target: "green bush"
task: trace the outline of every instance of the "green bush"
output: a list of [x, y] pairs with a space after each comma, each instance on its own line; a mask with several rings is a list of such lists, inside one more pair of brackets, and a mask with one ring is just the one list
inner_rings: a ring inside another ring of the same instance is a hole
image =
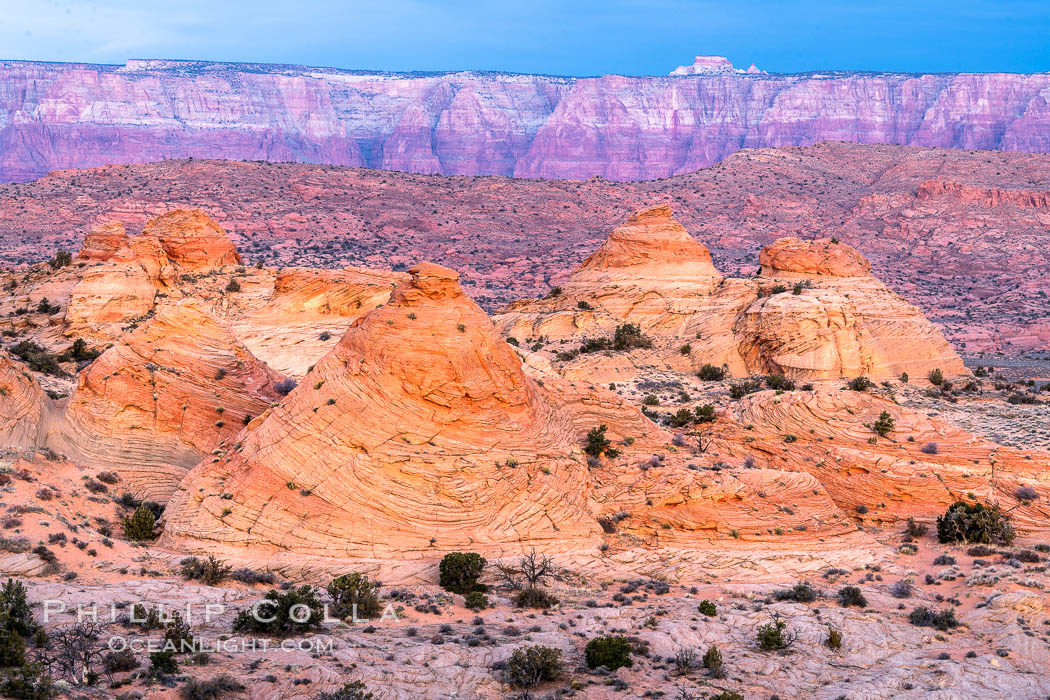
[[909, 620], [914, 626], [928, 627], [932, 627], [941, 631], [947, 631], [960, 625], [959, 624], [952, 609], [946, 609], [942, 611], [936, 612], [924, 606], [921, 606], [914, 609], [909, 616]]
[[236, 279], [231, 279], [224, 289], [228, 292], [235, 293], [241, 291], [241, 286]]
[[[265, 599], [269, 603], [261, 603], [255, 608], [259, 615], [253, 615], [253, 609], [242, 610], [235, 619], [233, 627], [234, 632], [248, 632], [268, 634], [276, 636], [309, 631], [318, 627], [323, 618], [323, 606], [316, 596], [315, 590], [311, 586], [306, 585], [283, 592], [272, 590], [266, 594]], [[292, 619], [292, 608], [299, 605], [305, 605], [309, 613], [304, 618], [297, 608], [297, 619]]]
[[794, 382], [788, 379], [782, 374], [770, 374], [765, 377], [766, 385], [771, 389], [779, 391], [791, 391], [795, 389], [795, 385]]
[[709, 700], [744, 700], [743, 696], [738, 692], [725, 690], [717, 694], [710, 696]]
[[140, 665], [133, 652], [129, 649], [125, 649], [120, 651], [109, 652], [104, 656], [102, 664], [106, 673], [111, 674], [130, 671], [136, 669]]
[[382, 610], [382, 606], [378, 592], [380, 584], [371, 580], [365, 575], [356, 572], [338, 577], [329, 584], [327, 591], [333, 600], [335, 615], [341, 618], [372, 619], [380, 617]]
[[26, 644], [23, 637], [13, 629], [7, 627], [5, 618], [0, 617], [0, 667], [21, 667], [25, 662]]
[[177, 654], [181, 654], [190, 652], [197, 651], [196, 642], [192, 634], [190, 626], [186, 623], [178, 612], [173, 612], [169, 621], [165, 626], [164, 639], [164, 648], [173, 651]]
[[977, 502], [958, 501], [950, 506], [944, 515], [937, 518], [937, 526], [938, 538], [941, 543], [951, 543], [958, 542], [982, 544], [1001, 544], [1008, 545], [1015, 539], [1015, 531], [1008, 517], [997, 504], [987, 505]]
[[602, 636], [591, 640], [586, 646], [585, 651], [586, 665], [590, 668], [606, 667], [609, 671], [614, 671], [622, 667], [631, 667], [633, 663], [631, 656], [631, 644], [624, 636]]
[[698, 607], [698, 611], [702, 614], [709, 617], [715, 617], [717, 614], [716, 604], [708, 600], [702, 600]]
[[882, 411], [879, 417], [874, 423], [872, 427], [873, 431], [883, 438], [895, 429], [895, 421], [887, 411]]
[[720, 367], [712, 364], [705, 364], [699, 369], [698, 376], [701, 380], [708, 381], [720, 381], [724, 379], [726, 375], [726, 369], [724, 366]]
[[771, 622], [758, 628], [757, 639], [760, 648], [764, 651], [776, 651], [785, 649], [791, 646], [797, 638], [797, 635], [791, 635], [785, 634], [786, 624], [779, 614], [773, 613]]
[[857, 377], [851, 380], [847, 383], [848, 389], [859, 392], [865, 392], [875, 385], [868, 378], [861, 376], [862, 377]]
[[928, 379], [930, 383], [936, 386], [942, 385], [944, 381], [944, 376], [942, 371], [938, 368], [931, 371], [928, 375]]
[[705, 653], [702, 659], [703, 666], [709, 673], [713, 677], [718, 678], [722, 678], [725, 674], [722, 654], [716, 645], [712, 645]]
[[614, 334], [613, 345], [614, 349], [620, 351], [636, 348], [648, 348], [652, 347], [652, 343], [641, 331], [640, 327], [636, 324], [623, 324], [617, 327]]
[[867, 607], [867, 601], [859, 587], [847, 585], [839, 590], [837, 596], [840, 606], [845, 607], [858, 607], [862, 608]]
[[191, 557], [184, 559], [180, 562], [182, 575], [187, 579], [198, 580], [207, 585], [216, 585], [230, 576], [233, 568], [210, 554], [205, 560], [197, 557]]
[[24, 664], [19, 668], [6, 671], [0, 678], [0, 696], [7, 698], [14, 698], [20, 700], [49, 700], [55, 696], [55, 691], [50, 677], [41, 663]]
[[516, 687], [524, 689], [531, 689], [543, 682], [556, 681], [562, 673], [561, 651], [550, 647], [537, 645], [527, 645], [514, 650], [507, 664], [507, 674], [510, 684]]
[[25, 639], [32, 637], [39, 627], [33, 617], [27, 597], [27, 589], [23, 583], [9, 578], [0, 590], [0, 628], [7, 629], [15, 632]]
[[843, 636], [840, 632], [829, 625], [828, 628], [828, 636], [824, 644], [831, 649], [836, 650], [841, 649]]
[[773, 597], [779, 601], [790, 600], [802, 603], [809, 603], [815, 601], [818, 596], [817, 592], [808, 582], [798, 582], [790, 589], [781, 589], [774, 592]]
[[150, 675], [156, 677], [179, 673], [179, 667], [173, 651], [169, 650], [165, 650], [149, 654], [150, 664]]
[[486, 587], [478, 581], [487, 564], [486, 559], [476, 552], [456, 552], [446, 554], [441, 561], [439, 567], [439, 584], [444, 590], [462, 595], [475, 591], [485, 591]]
[[601, 457], [603, 454], [611, 459], [615, 458], [619, 455], [619, 451], [612, 447], [611, 443], [606, 437], [607, 426], [603, 424], [590, 430], [587, 435], [584, 451], [587, 455], [597, 458]]
[[153, 531], [156, 520], [154, 513], [144, 504], [137, 507], [132, 516], [123, 518], [123, 526], [125, 535], [128, 540], [135, 541], [146, 541], [155, 539], [156, 535]]
[[473, 591], [464, 595], [464, 603], [467, 608], [476, 611], [483, 610], [489, 607], [489, 602], [487, 596], [483, 593], [479, 591]]
[[56, 270], [69, 265], [72, 261], [72, 254], [68, 251], [61, 249], [56, 252], [55, 257], [48, 261], [49, 266]]
[[541, 588], [534, 586], [527, 586], [518, 592], [515, 598], [515, 606], [523, 608], [547, 609], [557, 605], [559, 601], [556, 597]]

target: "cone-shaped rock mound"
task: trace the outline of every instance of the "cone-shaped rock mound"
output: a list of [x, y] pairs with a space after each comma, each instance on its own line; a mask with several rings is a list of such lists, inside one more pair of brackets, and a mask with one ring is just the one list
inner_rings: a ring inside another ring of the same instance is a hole
[[439, 551], [467, 547], [481, 551], [517, 550], [531, 543], [557, 549], [579, 544], [599, 533], [588, 504], [589, 479], [571, 417], [549, 400], [541, 388], [524, 374], [519, 358], [497, 334], [487, 315], [461, 291], [457, 273], [431, 263], [411, 269], [411, 282], [398, 286], [387, 304], [356, 320], [336, 347], [303, 380], [296, 390], [242, 436], [242, 443], [218, 462], [204, 461], [189, 474], [169, 505], [165, 537], [170, 544], [191, 549], [213, 549], [226, 545], [245, 545], [309, 555], [382, 557], [432, 556]]
[[140, 493], [156, 500], [167, 500], [183, 475], [225, 438], [233, 438], [251, 418], [264, 412], [279, 396], [275, 386], [283, 378], [253, 356], [225, 327], [191, 302], [165, 308], [146, 324], [126, 335], [80, 374], [78, 384], [66, 407], [65, 415], [48, 437], [48, 444], [76, 460], [115, 469]]
[[150, 220], [143, 229], [143, 236], [156, 238], [169, 258], [181, 267], [189, 269], [205, 269], [240, 263], [241, 259], [233, 243], [223, 229], [203, 211], [196, 209], [177, 209]]
[[669, 205], [660, 205], [637, 211], [629, 217], [626, 223], [615, 229], [599, 249], [589, 256], [573, 275], [573, 280], [582, 278], [591, 279], [601, 276], [614, 276], [619, 272], [634, 279], [657, 278], [685, 281], [691, 277], [721, 277], [713, 265], [710, 253], [704, 245], [695, 240], [673, 216]]

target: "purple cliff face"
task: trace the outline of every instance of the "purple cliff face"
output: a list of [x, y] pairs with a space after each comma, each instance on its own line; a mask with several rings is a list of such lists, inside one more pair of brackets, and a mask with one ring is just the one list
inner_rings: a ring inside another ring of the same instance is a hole
[[811, 144], [822, 140], [1050, 152], [1050, 74], [945, 74], [709, 75], [578, 78], [478, 73], [432, 74], [380, 74], [297, 67], [134, 60], [126, 66], [0, 62], [0, 181], [26, 180], [56, 169], [185, 157], [311, 162], [444, 174], [493, 174], [537, 178], [585, 178], [597, 175], [616, 180], [661, 178], [707, 166], [742, 148]]

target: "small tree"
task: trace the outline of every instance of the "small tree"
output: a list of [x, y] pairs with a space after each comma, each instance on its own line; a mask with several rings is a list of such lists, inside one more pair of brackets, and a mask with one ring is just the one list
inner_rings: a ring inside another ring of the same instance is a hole
[[872, 427], [873, 431], [883, 438], [893, 430], [895, 426], [895, 421], [887, 411], [882, 411], [879, 417], [874, 423]]
[[152, 511], [144, 504], [137, 507], [132, 516], [123, 518], [123, 526], [126, 538], [133, 541], [144, 541], [156, 539], [156, 535], [153, 531], [156, 519]]
[[236, 279], [231, 279], [225, 288], [226, 291], [232, 293], [241, 292], [241, 286]]
[[584, 453], [599, 459], [603, 454], [611, 459], [615, 458], [619, 455], [619, 451], [613, 448], [610, 441], [606, 437], [607, 426], [603, 424], [588, 431]]
[[481, 555], [473, 552], [456, 552], [446, 554], [439, 565], [439, 585], [447, 591], [463, 595], [476, 590], [484, 592], [485, 588], [478, 580], [486, 566], [487, 562]]
[[323, 607], [312, 587], [307, 584], [284, 592], [272, 590], [267, 593], [264, 601], [250, 609], [241, 611], [235, 619], [233, 627], [234, 632], [248, 632], [281, 635], [304, 632], [316, 629], [323, 619]]
[[372, 581], [365, 575], [356, 572], [335, 578], [327, 587], [327, 591], [333, 600], [335, 614], [342, 618], [374, 619], [379, 617], [383, 611], [378, 591], [381, 584]]
[[958, 501], [950, 506], [944, 515], [937, 518], [937, 526], [938, 538], [941, 543], [963, 542], [967, 543], [1008, 545], [1015, 539], [1015, 531], [1008, 517], [997, 504], [986, 505], [979, 502]]
[[786, 623], [778, 613], [771, 613], [771, 622], [758, 628], [757, 638], [760, 649], [764, 651], [777, 651], [786, 649], [793, 645], [798, 638], [798, 632], [786, 632]]
[[722, 654], [716, 645], [712, 645], [705, 653], [702, 659], [703, 666], [709, 673], [709, 675], [715, 678], [723, 678], [725, 674], [723, 663], [723, 658]]
[[72, 254], [68, 251], [60, 249], [53, 258], [48, 261], [48, 263], [52, 268], [56, 270], [71, 264], [72, 260]]
[[837, 595], [839, 603], [842, 607], [858, 607], [863, 608], [867, 606], [867, 601], [860, 588], [853, 586], [845, 586], [839, 590]]
[[928, 379], [930, 383], [936, 386], [942, 385], [944, 381], [944, 377], [943, 373], [941, 369], [938, 368], [931, 371], [928, 375]]
[[561, 651], [550, 647], [537, 645], [527, 645], [515, 649], [507, 663], [507, 674], [509, 683], [517, 688], [531, 689], [543, 682], [556, 681], [562, 673]]
[[725, 366], [720, 367], [706, 362], [700, 369], [697, 376], [704, 381], [720, 381], [725, 378], [727, 370]]

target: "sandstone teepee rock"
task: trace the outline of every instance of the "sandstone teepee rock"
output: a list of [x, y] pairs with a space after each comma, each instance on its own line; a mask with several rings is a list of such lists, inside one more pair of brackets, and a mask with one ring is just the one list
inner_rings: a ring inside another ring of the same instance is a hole
[[426, 557], [464, 547], [485, 552], [519, 551], [530, 543], [557, 550], [596, 540], [599, 529], [588, 505], [589, 478], [571, 417], [548, 399], [540, 387], [526, 376], [514, 351], [498, 337], [489, 318], [459, 287], [457, 273], [437, 265], [422, 264], [411, 270], [412, 281], [396, 288], [388, 304], [356, 320], [332, 352], [322, 359], [293, 393], [242, 436], [243, 443], [218, 462], [203, 461], [187, 477], [169, 505], [165, 537], [168, 544], [192, 550], [245, 545], [264, 551], [293, 551], [297, 555], [392, 557]]

